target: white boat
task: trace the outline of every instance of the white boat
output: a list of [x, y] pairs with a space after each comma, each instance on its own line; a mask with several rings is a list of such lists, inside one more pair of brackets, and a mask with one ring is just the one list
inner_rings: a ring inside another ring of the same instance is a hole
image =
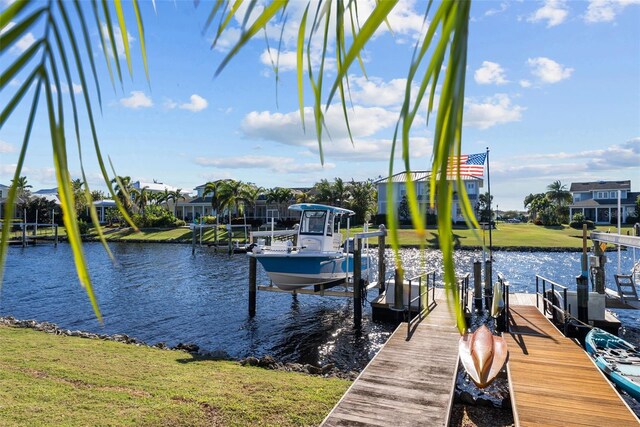
[[[252, 238], [257, 238], [257, 244], [252, 244], [248, 255], [255, 258], [264, 268], [274, 285], [284, 290], [294, 290], [302, 287], [324, 285], [324, 288], [351, 280], [353, 273], [353, 255], [350, 250], [349, 238], [349, 217], [355, 214], [352, 210], [319, 204], [302, 203], [289, 206], [289, 210], [300, 211], [300, 221], [293, 230], [274, 231], [272, 222], [272, 231], [252, 233]], [[344, 241], [339, 228], [342, 216], [347, 218], [347, 237]], [[362, 272], [364, 277], [368, 268], [368, 257], [362, 254]], [[266, 237], [270, 239], [270, 244], [265, 246]]]

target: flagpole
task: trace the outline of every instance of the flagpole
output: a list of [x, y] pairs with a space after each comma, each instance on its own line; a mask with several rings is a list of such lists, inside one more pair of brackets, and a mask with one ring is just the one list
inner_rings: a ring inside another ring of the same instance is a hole
[[488, 199], [489, 215], [489, 260], [493, 261], [492, 252], [492, 231], [493, 225], [492, 227], [493, 217], [491, 207], [491, 197], [490, 176], [489, 147], [486, 147], [487, 174]]

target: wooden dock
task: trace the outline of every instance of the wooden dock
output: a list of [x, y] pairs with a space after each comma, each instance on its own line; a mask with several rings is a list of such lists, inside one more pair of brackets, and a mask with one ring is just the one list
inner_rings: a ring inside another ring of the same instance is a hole
[[406, 341], [407, 323], [401, 323], [383, 347], [368, 365], [323, 422], [322, 426], [369, 425], [383, 425], [404, 426], [413, 425], [444, 426], [448, 425], [458, 363], [458, 343], [460, 336], [455, 326], [455, 321], [449, 311], [446, 302], [440, 301], [421, 323], [417, 325], [410, 340]]
[[511, 331], [503, 334], [507, 342], [509, 350], [508, 372], [513, 413], [517, 426], [561, 426], [570, 425], [593, 426], [638, 426], [640, 422], [584, 350], [574, 341], [563, 336], [535, 306], [511, 305], [509, 322]]

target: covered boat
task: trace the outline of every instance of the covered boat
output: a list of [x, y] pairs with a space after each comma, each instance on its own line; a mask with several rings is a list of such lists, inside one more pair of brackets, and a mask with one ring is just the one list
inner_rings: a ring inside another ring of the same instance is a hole
[[[248, 255], [257, 259], [268, 274], [273, 284], [284, 290], [292, 290], [308, 286], [322, 285], [326, 288], [336, 284], [348, 282], [353, 274], [353, 264], [352, 243], [349, 239], [349, 217], [355, 214], [352, 210], [325, 205], [304, 203], [289, 206], [289, 210], [300, 211], [300, 221], [293, 230], [271, 231], [252, 233], [252, 238], [257, 238], [257, 243], [251, 245]], [[347, 218], [346, 240], [340, 231], [341, 217]], [[362, 273], [365, 274], [368, 268], [368, 256], [362, 255]], [[265, 244], [267, 237], [271, 244]]]
[[585, 339], [585, 346], [587, 351], [595, 360], [596, 365], [617, 385], [636, 400], [640, 401], [640, 351], [637, 347], [622, 339], [616, 336], [598, 328], [593, 328], [587, 335]]

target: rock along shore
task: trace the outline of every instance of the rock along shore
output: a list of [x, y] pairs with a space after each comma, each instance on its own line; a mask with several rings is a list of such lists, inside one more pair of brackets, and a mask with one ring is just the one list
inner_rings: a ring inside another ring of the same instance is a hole
[[354, 380], [360, 374], [355, 371], [341, 371], [330, 363], [323, 366], [317, 366], [309, 364], [291, 363], [283, 363], [268, 355], [259, 358], [251, 356], [239, 360], [233, 358], [223, 350], [205, 351], [200, 349], [198, 345], [193, 343], [180, 343], [172, 347], [163, 342], [156, 343], [152, 345], [126, 334], [116, 334], [112, 335], [65, 329], [51, 322], [39, 322], [35, 320], [18, 320], [11, 316], [0, 317], [0, 325], [19, 328], [26, 328], [57, 335], [118, 342], [125, 344], [153, 348], [161, 350], [178, 351], [189, 353], [196, 360], [221, 360], [236, 361], [243, 366], [252, 366], [276, 370], [328, 377], [335, 377], [350, 380]]

